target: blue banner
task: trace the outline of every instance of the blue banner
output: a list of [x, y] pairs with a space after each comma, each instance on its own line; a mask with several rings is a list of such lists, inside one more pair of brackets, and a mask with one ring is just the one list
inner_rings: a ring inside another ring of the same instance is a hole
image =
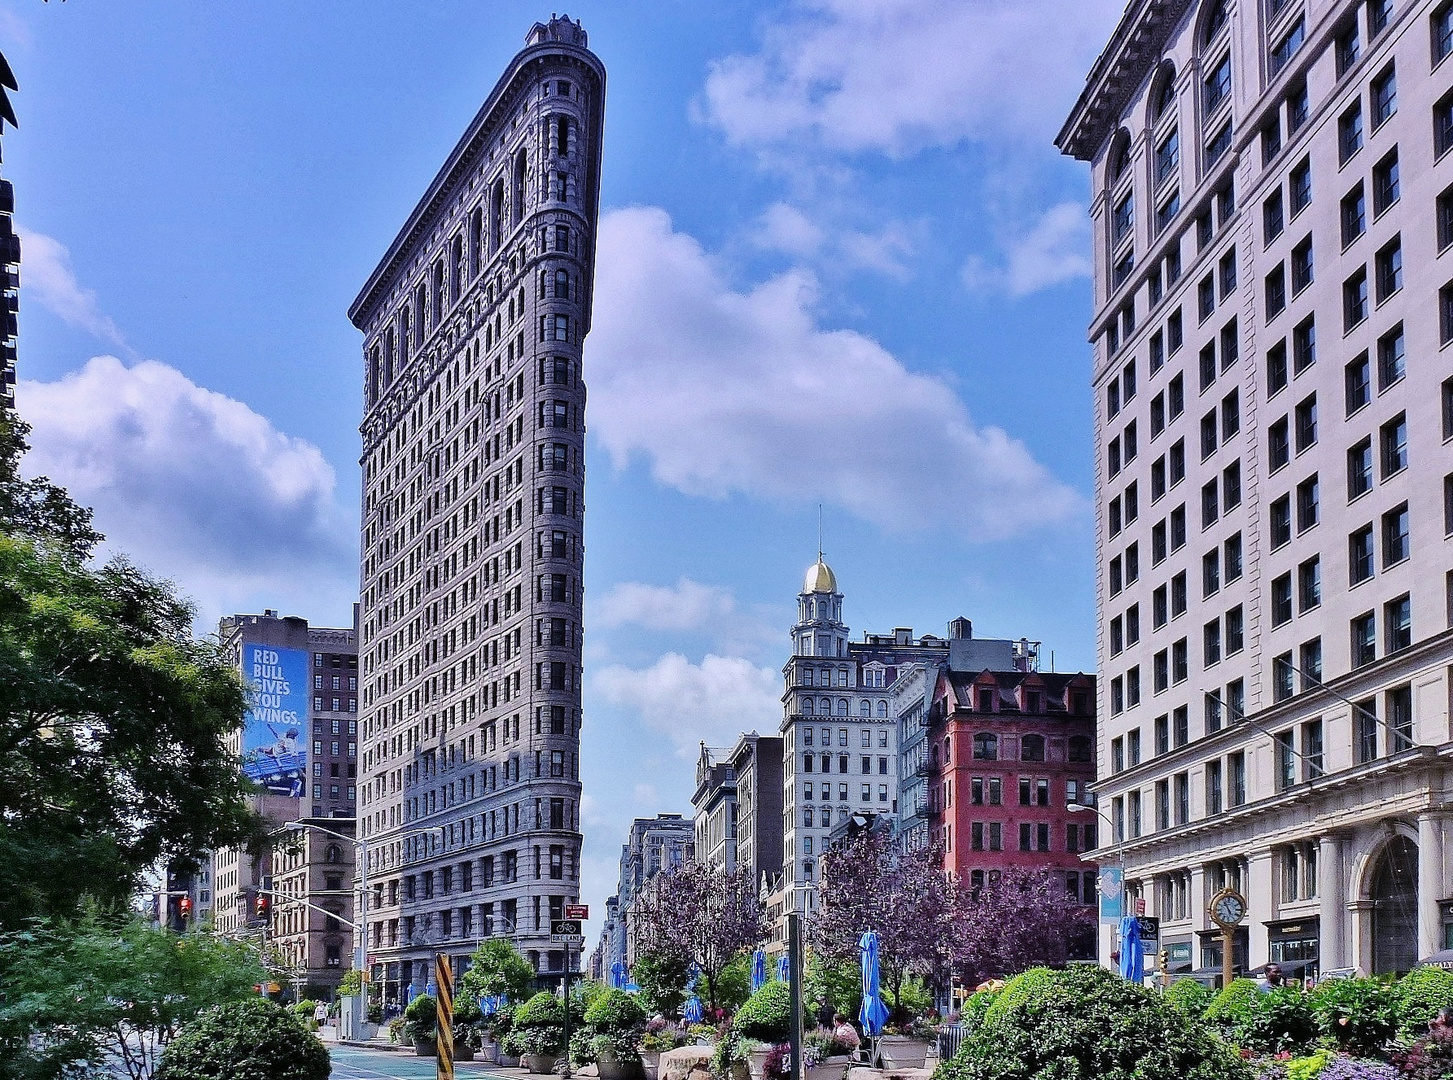
[[1123, 870], [1118, 866], [1100, 867], [1098, 877], [1101, 921], [1118, 924], [1123, 914], [1123, 899], [1124, 891]]
[[306, 796], [307, 699], [308, 651], [247, 643], [243, 651], [244, 675], [251, 695], [252, 707], [247, 714], [242, 741], [242, 762], [244, 774], [272, 793], [296, 797]]

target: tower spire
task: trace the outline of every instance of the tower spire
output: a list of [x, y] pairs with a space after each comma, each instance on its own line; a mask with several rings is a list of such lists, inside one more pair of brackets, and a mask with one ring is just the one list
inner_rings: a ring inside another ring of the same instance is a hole
[[823, 505], [820, 501], [819, 506], [819, 528], [818, 561], [822, 561], [824, 552], [823, 551]]

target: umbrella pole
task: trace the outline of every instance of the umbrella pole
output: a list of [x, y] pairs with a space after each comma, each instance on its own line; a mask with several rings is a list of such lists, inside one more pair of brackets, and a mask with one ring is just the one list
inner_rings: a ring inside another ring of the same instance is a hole
[[797, 913], [793, 912], [787, 915], [789, 971], [790, 1033], [791, 1046], [789, 1080], [802, 1080], [802, 999], [799, 920]]

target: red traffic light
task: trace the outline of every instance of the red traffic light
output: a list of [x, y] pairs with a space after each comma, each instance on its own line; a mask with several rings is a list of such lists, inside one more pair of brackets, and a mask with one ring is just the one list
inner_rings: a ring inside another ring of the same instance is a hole
[[180, 915], [183, 920], [187, 920], [191, 917], [193, 908], [193, 902], [190, 897], [185, 896], [180, 899], [178, 907]]
[[256, 905], [255, 909], [257, 917], [261, 920], [267, 921], [270, 917], [270, 913], [271, 907], [269, 897], [264, 894], [259, 893], [256, 898]]

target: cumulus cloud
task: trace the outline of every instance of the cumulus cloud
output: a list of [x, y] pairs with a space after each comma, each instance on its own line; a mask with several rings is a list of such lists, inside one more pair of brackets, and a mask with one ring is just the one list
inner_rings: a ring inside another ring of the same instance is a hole
[[754, 729], [761, 731], [777, 730], [781, 719], [781, 673], [769, 667], [758, 667], [743, 657], [707, 655], [698, 664], [675, 652], [663, 655], [647, 668], [639, 669], [614, 664], [594, 673], [591, 689], [605, 703], [635, 711], [646, 726], [668, 737], [682, 758], [694, 758], [702, 740], [712, 746], [732, 745], [741, 732]]
[[131, 350], [117, 326], [100, 308], [96, 294], [81, 285], [73, 270], [68, 249], [58, 241], [46, 235], [17, 227], [22, 243], [23, 268], [21, 278], [22, 296], [32, 299], [67, 323], [84, 330], [101, 340], [130, 354]]
[[832, 271], [870, 271], [902, 280], [909, 276], [908, 259], [915, 253], [917, 246], [909, 228], [900, 222], [889, 222], [875, 232], [860, 231], [840, 222], [831, 222], [829, 229], [812, 220], [801, 210], [784, 202], [775, 202], [759, 217], [749, 237], [758, 248], [788, 255]]
[[697, 115], [719, 126], [733, 144], [780, 152], [785, 148], [821, 147], [842, 152], [878, 151], [900, 158], [921, 149], [998, 138], [1038, 143], [1051, 138], [1083, 82], [1083, 77], [1123, 9], [1124, 0], [798, 0], [766, 28], [759, 51], [728, 56], [711, 64]]
[[654, 630], [680, 631], [702, 629], [734, 612], [736, 604], [730, 591], [719, 587], [704, 585], [683, 577], [673, 586], [660, 586], [637, 582], [622, 582], [611, 587], [600, 600], [593, 602], [593, 625], [599, 628], [611, 629], [627, 625], [635, 625]]
[[1069, 281], [1089, 278], [1092, 274], [1090, 222], [1086, 209], [1076, 202], [1065, 202], [1049, 208], [1025, 234], [1006, 241], [1004, 262], [992, 265], [979, 256], [971, 256], [963, 267], [963, 280], [971, 290], [1003, 291], [1018, 298]]
[[822, 499], [879, 525], [896, 529], [945, 528], [969, 540], [1001, 539], [1079, 512], [1081, 499], [1041, 467], [1022, 443], [997, 426], [976, 426], [959, 396], [941, 379], [910, 372], [882, 346], [859, 332], [819, 327], [814, 311], [816, 279], [801, 270], [782, 274], [743, 292], [730, 287], [694, 238], [674, 231], [666, 213], [654, 207], [611, 212], [601, 223], [594, 327], [588, 347], [595, 433], [618, 468], [644, 458], [658, 481], [692, 495], [719, 497], [742, 493], [796, 506]]
[[123, 551], [155, 573], [174, 579], [197, 599], [205, 618], [254, 598], [286, 604], [327, 603], [329, 611], [343, 614], [357, 587], [356, 525], [335, 503], [335, 472], [315, 445], [281, 432], [245, 404], [199, 386], [171, 366], [150, 360], [128, 367], [114, 356], [97, 356], [79, 370], [50, 383], [22, 381], [17, 388], [18, 411], [33, 425], [32, 450], [24, 462], [27, 472], [48, 475], [68, 488], [78, 501], [95, 509], [95, 521], [113, 549]]

